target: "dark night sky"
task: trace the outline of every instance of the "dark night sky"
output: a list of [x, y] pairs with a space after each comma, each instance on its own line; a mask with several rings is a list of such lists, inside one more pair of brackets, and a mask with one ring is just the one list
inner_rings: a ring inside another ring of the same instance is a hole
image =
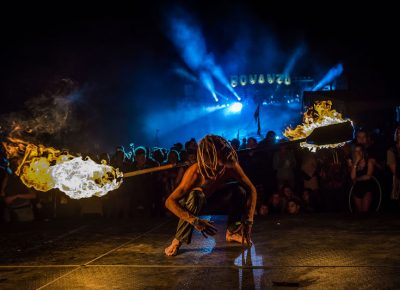
[[[187, 10], [201, 25], [210, 48], [215, 51], [216, 56], [222, 56], [232, 45], [242, 25], [246, 25], [254, 33], [263, 33], [264, 26], [274, 33], [282, 49], [289, 49], [301, 41], [306, 43], [310, 52], [309, 56], [330, 66], [340, 61], [344, 64], [351, 89], [364, 93], [367, 98], [396, 98], [395, 64], [398, 60], [398, 48], [395, 44], [397, 35], [398, 17], [393, 15], [396, 10], [390, 7], [363, 6], [356, 9], [337, 3], [321, 3], [316, 7], [287, 4], [277, 6], [260, 2], [206, 1], [183, 1], [175, 4], [160, 2], [153, 2], [129, 8], [118, 7], [120, 11], [125, 11], [125, 16], [100, 16], [96, 13], [77, 16], [76, 10], [65, 10], [65, 15], [61, 15], [62, 7], [58, 8], [57, 13], [20, 13], [16, 11], [1, 19], [0, 28], [1, 35], [0, 62], [0, 92], [2, 100], [1, 113], [22, 109], [22, 101], [40, 94], [52, 82], [58, 78], [71, 78], [81, 86], [89, 88], [83, 105], [91, 108], [89, 115], [95, 119], [100, 116], [113, 126], [125, 122], [126, 115], [137, 116], [131, 120], [140, 126], [140, 116], [141, 97], [147, 91], [168, 98], [178, 89], [169, 76], [170, 65], [183, 62], [178, 53], [165, 35], [165, 15], [177, 5]], [[155, 104], [160, 106], [169, 104], [167, 99], [164, 103]]]

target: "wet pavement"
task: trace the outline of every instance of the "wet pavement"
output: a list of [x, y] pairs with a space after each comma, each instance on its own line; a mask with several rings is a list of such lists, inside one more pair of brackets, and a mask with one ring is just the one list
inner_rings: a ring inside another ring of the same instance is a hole
[[256, 220], [253, 236], [254, 246], [245, 250], [238, 244], [226, 243], [225, 238], [226, 216], [205, 216], [216, 222], [219, 231], [215, 237], [204, 239], [201, 234], [195, 233], [192, 244], [183, 246], [177, 257], [165, 257], [162, 251], [172, 239], [177, 220], [173, 218], [113, 221], [100, 218], [92, 219], [61, 220], [13, 225], [0, 225], [0, 289], [295, 289], [400, 289], [400, 214], [384, 214], [364, 217], [342, 214], [315, 214], [294, 217], [282, 216]]

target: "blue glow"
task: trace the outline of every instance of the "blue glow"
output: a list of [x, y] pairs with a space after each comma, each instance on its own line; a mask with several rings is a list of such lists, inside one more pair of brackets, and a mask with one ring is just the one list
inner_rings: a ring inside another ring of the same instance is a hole
[[229, 98], [222, 94], [217, 91], [214, 92], [218, 95], [216, 96], [218, 96], [225, 100], [225, 101], [229, 101]]
[[255, 285], [253, 289], [263, 289], [262, 281], [264, 272], [260, 269], [257, 269], [257, 267], [263, 267], [264, 264], [262, 255], [257, 255], [255, 245], [254, 245], [249, 249], [244, 250], [234, 261], [234, 265], [239, 268], [238, 274], [239, 282], [238, 288], [242, 290], [242, 286], [246, 285], [246, 283], [249, 283], [248, 278], [246, 279], [244, 275], [244, 271], [251, 271], [251, 275], [249, 275], [253, 280], [251, 285]]
[[240, 101], [241, 99], [236, 92], [232, 87], [229, 82], [221, 67], [215, 63], [213, 58], [209, 58], [208, 61], [207, 66], [210, 70], [214, 77], [230, 91], [236, 98], [236, 99]]
[[236, 103], [231, 104], [229, 108], [229, 111], [233, 113], [236, 113], [241, 111], [243, 106], [242, 103], [238, 102], [234, 102]]
[[[192, 18], [188, 15], [182, 16], [178, 17], [174, 17], [170, 18], [170, 30], [169, 37], [180, 52], [182, 57], [185, 62], [193, 71], [200, 72], [200, 79], [205, 87], [210, 91], [213, 96], [215, 101], [218, 101], [215, 92], [213, 83], [211, 87], [212, 80], [211, 76], [206, 78], [202, 75], [205, 71], [211, 74], [233, 94], [237, 100], [242, 100], [231, 86], [221, 66], [217, 65], [212, 54], [207, 51], [206, 41], [198, 24], [194, 22]], [[182, 70], [177, 72], [182, 76]]]
[[200, 72], [200, 78], [203, 84], [211, 93], [215, 101], [218, 102], [218, 98], [215, 91], [214, 84], [213, 80], [211, 76], [208, 72], [204, 71]]
[[284, 74], [287, 75], [287, 74], [291, 74], [295, 65], [301, 56], [304, 54], [305, 50], [305, 46], [304, 45], [300, 45], [302, 46], [299, 46], [290, 58], [284, 70]]
[[329, 70], [316, 86], [311, 90], [313, 91], [317, 91], [324, 87], [325, 85], [330, 83], [343, 73], [343, 66], [340, 62], [339, 64]]
[[175, 46], [180, 50], [182, 57], [187, 65], [194, 70], [198, 70], [204, 61], [205, 56], [207, 52], [205, 43], [204, 38], [197, 24], [188, 18], [190, 17], [185, 18], [181, 17], [182, 18], [170, 18], [170, 37]]
[[[228, 103], [220, 96], [220, 102], [214, 103], [210, 105], [210, 99], [203, 98], [203, 100], [187, 99], [183, 100], [179, 103], [172, 105], [166, 100], [161, 100], [157, 110], [152, 109], [147, 112], [143, 124], [143, 131], [148, 132], [149, 137], [148, 142], [152, 147], [154, 140], [154, 132], [158, 132], [159, 143], [153, 145], [167, 147], [168, 148], [178, 141], [184, 142], [193, 137], [200, 139], [205, 135], [210, 133], [220, 135], [230, 140], [237, 137], [237, 132], [240, 131], [240, 137], [257, 137], [257, 125], [254, 121], [254, 115], [257, 105], [251, 100], [246, 100], [242, 103], [242, 109], [238, 112], [232, 112], [231, 107], [235, 108], [234, 102]], [[278, 135], [290, 124], [298, 124], [301, 120], [301, 103], [295, 102], [289, 104], [285, 103], [280, 103], [268, 104], [260, 112], [261, 133], [263, 137], [270, 130], [275, 131]]]
[[[266, 29], [261, 29], [260, 33], [252, 33], [253, 28], [257, 26], [251, 24], [242, 26], [232, 41], [232, 47], [228, 47], [222, 52], [214, 43], [215, 54], [207, 40], [207, 35], [196, 18], [183, 8], [179, 7], [166, 14], [168, 36], [184, 63], [174, 72], [186, 81], [191, 82], [189, 93], [185, 93], [185, 98], [180, 98], [178, 87], [172, 94], [173, 100], [162, 97], [158, 102], [149, 103], [149, 108], [143, 111], [143, 122], [139, 124], [152, 144], [154, 132], [158, 132], [159, 144], [167, 147], [179, 141], [184, 142], [192, 137], [199, 139], [207, 134], [218, 134], [230, 140], [237, 137], [239, 130], [241, 137], [257, 137], [257, 124], [254, 120], [254, 113], [259, 102], [263, 102], [263, 108], [260, 112], [261, 133], [263, 137], [270, 130], [280, 133], [290, 124], [296, 124], [301, 118], [301, 102], [290, 92], [283, 91], [286, 87], [282, 85], [279, 93], [274, 93], [275, 85], [256, 96], [250, 91], [244, 91], [240, 86], [235, 89], [231, 87], [229, 77], [233, 73], [241, 73], [252, 67], [254, 71], [292, 73], [301, 66], [306, 48], [300, 44], [291, 51], [289, 55], [282, 50], [273, 32]], [[265, 76], [263, 87], [268, 87], [267, 75]], [[204, 88], [194, 88], [194, 83], [201, 84]], [[283, 99], [283, 95], [287, 94], [288, 98]], [[259, 84], [258, 78], [254, 86]]]
[[219, 100], [215, 92], [212, 92], [212, 96], [213, 96], [215, 101], [218, 102]]
[[210, 113], [215, 111], [218, 110], [228, 107], [226, 106], [228, 105], [224, 104], [220, 105], [222, 104], [218, 105], [207, 107], [204, 109], [208, 112], [210, 112]]
[[182, 67], [175, 67], [173, 71], [178, 75], [183, 78], [192, 82], [198, 82], [198, 79], [191, 73]]
[[[216, 102], [219, 102], [215, 92], [214, 85], [211, 75], [208, 71], [210, 66], [215, 66], [214, 61], [211, 55], [207, 53], [206, 42], [198, 24], [193, 21], [189, 16], [182, 17], [176, 17], [170, 18], [170, 38], [180, 52], [183, 59], [188, 66], [194, 71], [198, 72], [200, 80], [205, 87], [209, 90]], [[182, 70], [177, 72], [182, 75]]]

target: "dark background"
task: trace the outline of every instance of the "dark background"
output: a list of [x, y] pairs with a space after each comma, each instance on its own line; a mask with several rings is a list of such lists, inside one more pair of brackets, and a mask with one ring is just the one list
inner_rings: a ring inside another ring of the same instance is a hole
[[[150, 133], [143, 130], [144, 115], [151, 107], [159, 109], [179, 101], [183, 81], [170, 72], [175, 63], [182, 63], [181, 57], [166, 35], [165, 23], [169, 13], [178, 7], [185, 9], [200, 24], [210, 49], [215, 53], [216, 58], [222, 58], [235, 42], [243, 27], [252, 35], [262, 35], [266, 29], [274, 35], [282, 50], [289, 50], [301, 42], [306, 43], [308, 51], [308, 60], [326, 67], [332, 66], [339, 62], [343, 63], [349, 90], [356, 92], [353, 97], [362, 100], [396, 100], [397, 96], [398, 31], [398, 18], [393, 7], [379, 3], [350, 6], [335, 2], [310, 5], [283, 3], [279, 5], [261, 2], [203, 1], [164, 2], [156, 1], [147, 4], [140, 2], [132, 7], [83, 7], [72, 4], [67, 7], [21, 7], [3, 10], [0, 25], [1, 42], [0, 53], [0, 75], [1, 114], [21, 110], [25, 101], [43, 93], [58, 80], [64, 78], [71, 79], [83, 92], [82, 96], [75, 104], [75, 118], [80, 120], [80, 136], [99, 144], [121, 144], [134, 140], [147, 140]], [[299, 74], [314, 74], [316, 69], [304, 63], [297, 68]], [[247, 66], [258, 70], [259, 63], [256, 52], [248, 61]]]

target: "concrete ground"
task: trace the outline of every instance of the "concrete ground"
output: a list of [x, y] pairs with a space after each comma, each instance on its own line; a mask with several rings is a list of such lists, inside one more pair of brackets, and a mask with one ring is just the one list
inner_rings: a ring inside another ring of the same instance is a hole
[[316, 214], [293, 217], [281, 216], [255, 220], [253, 237], [254, 247], [243, 250], [240, 245], [225, 242], [226, 216], [207, 216], [216, 222], [220, 232], [213, 238], [204, 239], [201, 234], [195, 233], [192, 244], [183, 246], [178, 257], [167, 257], [162, 253], [172, 238], [177, 220], [173, 218], [142, 220], [125, 220], [113, 221], [100, 218], [72, 220], [60, 220], [11, 225], [0, 225], [0, 289], [296, 289], [400, 289], [400, 214], [383, 214], [364, 217], [341, 214]]

